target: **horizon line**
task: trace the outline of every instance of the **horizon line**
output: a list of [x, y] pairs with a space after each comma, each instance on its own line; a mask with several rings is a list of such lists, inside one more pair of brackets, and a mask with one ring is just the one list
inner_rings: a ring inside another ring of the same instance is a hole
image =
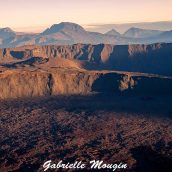
[[[49, 24], [45, 25], [35, 26], [14, 27], [12, 26], [0, 27], [0, 29], [6, 28], [10, 28], [11, 29], [15, 32], [22, 33], [31, 33], [29, 34], [33, 33], [34, 34], [39, 33], [43, 31], [48, 28], [49, 28], [54, 24], [59, 24], [64, 22], [73, 23], [77, 24], [81, 26], [85, 29], [87, 30], [90, 26], [100, 26], [98, 27], [102, 26], [119, 25], [119, 26], [122, 25], [135, 24], [139, 24], [156, 23], [164, 23], [162, 22], [168, 23], [172, 23], [172, 20], [163, 20], [161, 21], [143, 21], [138, 22], [136, 21], [126, 22], [106, 23], [96, 23], [82, 24], [76, 23], [78, 22], [63, 21], [56, 23], [55, 23], [48, 25]], [[33, 29], [30, 29], [31, 28]]]

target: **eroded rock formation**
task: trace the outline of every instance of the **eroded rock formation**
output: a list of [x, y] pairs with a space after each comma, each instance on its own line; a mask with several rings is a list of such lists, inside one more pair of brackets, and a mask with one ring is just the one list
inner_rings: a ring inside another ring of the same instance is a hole
[[59, 59], [67, 59], [73, 61], [77, 61], [83, 65], [80, 67], [90, 70], [116, 70], [133, 72], [150, 73], [164, 75], [172, 76], [172, 56], [171, 58], [172, 50], [172, 44], [163, 44], [141, 45], [117, 45], [119, 46], [104, 44], [94, 45], [74, 44], [76, 45], [66, 46], [25, 46], [16, 48], [12, 48], [0, 49], [0, 63], [14, 62], [18, 61], [22, 61], [37, 57], [44, 59], [48, 59], [48, 61], [54, 60], [58, 64]]

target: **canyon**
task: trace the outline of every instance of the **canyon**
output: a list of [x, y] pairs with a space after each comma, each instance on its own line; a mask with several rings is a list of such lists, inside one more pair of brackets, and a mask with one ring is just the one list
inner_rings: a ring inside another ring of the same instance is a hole
[[82, 94], [84, 95], [92, 93], [109, 93], [156, 94], [171, 94], [172, 78], [172, 62], [171, 58], [172, 48], [172, 44], [131, 45], [126, 46], [122, 45], [118, 46], [106, 44], [95, 45], [85, 44], [74, 44], [76, 45], [57, 46], [53, 45], [47, 46], [25, 46], [14, 48], [8, 48], [0, 49], [0, 80], [1, 84], [0, 87], [1, 91], [0, 96], [1, 99], [12, 98], [31, 97], [52, 95], [73, 94]]
[[172, 165], [172, 103], [171, 99], [172, 93], [172, 60], [171, 56], [172, 52], [172, 44], [168, 43], [155, 43], [157, 44], [122, 45], [100, 44], [96, 45], [86, 44], [62, 45], [27, 45], [19, 47], [0, 49], [0, 142], [0, 171], [6, 172], [11, 171], [27, 171], [40, 172], [44, 170], [43, 165], [46, 161], [51, 160], [54, 162], [64, 161], [64, 163], [70, 162], [81, 161], [88, 167], [84, 170], [89, 170], [89, 161], [96, 160], [102, 161], [106, 164], [112, 164], [120, 162], [127, 164], [126, 172], [149, 171], [171, 171]]

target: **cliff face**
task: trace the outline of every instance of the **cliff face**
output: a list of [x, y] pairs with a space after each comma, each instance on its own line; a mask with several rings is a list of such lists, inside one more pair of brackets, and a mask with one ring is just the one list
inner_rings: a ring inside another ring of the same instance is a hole
[[149, 94], [171, 94], [172, 92], [171, 88], [172, 88], [172, 78], [161, 78], [153, 76], [149, 76], [125, 74], [110, 72], [109, 73], [105, 72], [97, 72], [79, 71], [75, 70], [69, 71], [57, 70], [53, 69], [55, 70], [47, 71], [40, 70], [34, 71], [23, 71], [19, 70], [2, 72], [0, 75], [0, 99], [18, 98], [29, 97], [45, 96], [52, 95], [63, 95], [82, 94], [86, 95], [92, 93], [112, 93], [110, 94], [116, 93]]
[[[0, 81], [0, 99], [41, 96], [65, 94], [87, 94], [96, 92], [101, 93], [118, 93], [125, 92], [123, 93], [152, 94], [171, 94], [172, 82], [171, 78], [155, 76], [155, 75], [131, 73], [123, 72], [111, 72], [111, 70], [128, 71], [150, 73], [172, 76], [172, 56], [171, 58], [172, 50], [172, 44], [135, 45], [118, 46], [101, 44], [99, 45], [89, 45], [77, 44], [70, 46], [25, 46], [16, 48], [4, 49], [0, 49], [0, 62], [1, 66]], [[109, 72], [99, 71], [104, 69], [109, 70]], [[8, 69], [12, 67], [12, 71]]]
[[26, 72], [19, 72], [15, 71], [11, 72], [6, 71], [5, 73], [1, 74], [0, 79], [0, 88], [1, 92], [0, 95], [0, 99], [12, 98], [25, 97], [41, 96], [45, 95], [49, 95], [48, 79], [49, 75], [44, 73]]
[[61, 59], [76, 60], [82, 63], [82, 68], [90, 70], [100, 70], [104, 69], [109, 70], [116, 70], [134, 72], [151, 73], [172, 76], [172, 56], [171, 58], [172, 50], [172, 44], [163, 44], [141, 45], [119, 45], [117, 46], [105, 44], [96, 45], [92, 45], [76, 44], [77, 45], [65, 46], [27, 46], [15, 48], [5, 49], [0, 49], [0, 63], [7, 62], [20, 61], [26, 60], [37, 57], [44, 59], [49, 59], [47, 60], [54, 59], [58, 64], [58, 59], [63, 58]]
[[55, 72], [57, 71], [52, 72], [38, 71], [34, 72], [28, 71], [4, 71], [6, 72], [0, 74], [0, 88], [1, 92], [0, 95], [0, 99], [13, 98], [25, 97], [46, 96], [50, 95], [69, 94], [85, 94], [89, 92], [91, 92], [91, 86], [93, 82], [97, 77], [97, 75], [96, 74], [90, 75], [85, 73], [73, 72], [61, 72], [63, 71]]

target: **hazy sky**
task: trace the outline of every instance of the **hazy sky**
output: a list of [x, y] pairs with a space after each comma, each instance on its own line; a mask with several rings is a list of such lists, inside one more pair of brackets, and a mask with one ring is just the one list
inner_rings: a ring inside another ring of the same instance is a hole
[[19, 30], [30, 31], [39, 31], [42, 29], [55, 23], [58, 23], [62, 21], [66, 21], [75, 22], [84, 26], [88, 24], [102, 24], [134, 22], [159, 21], [172, 21], [172, 0], [0, 0], [0, 27], [5, 27], [7, 26], [19, 31]]

